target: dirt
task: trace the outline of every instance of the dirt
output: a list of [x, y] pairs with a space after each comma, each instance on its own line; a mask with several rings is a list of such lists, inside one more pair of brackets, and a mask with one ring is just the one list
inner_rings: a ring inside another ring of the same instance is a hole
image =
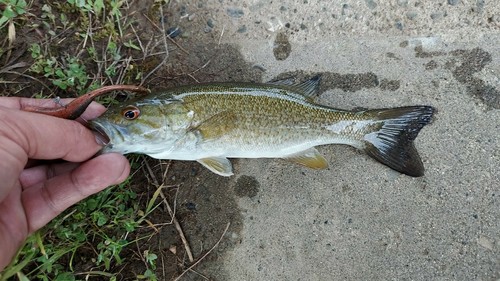
[[[182, 280], [206, 280], [199, 273], [213, 280], [223, 280], [225, 275], [217, 264], [223, 257], [225, 252], [240, 241], [240, 233], [242, 226], [241, 214], [236, 202], [242, 193], [255, 193], [254, 186], [247, 191], [240, 184], [235, 191], [235, 177], [227, 178], [221, 177], [212, 173], [195, 162], [173, 161], [168, 170], [166, 185], [173, 186], [168, 193], [170, 205], [176, 206], [176, 216], [188, 241], [195, 261], [199, 259], [222, 238], [220, 244], [201, 262], [191, 271], [184, 274]], [[177, 43], [188, 52], [177, 49], [171, 53], [166, 67], [154, 79], [154, 83], [147, 85], [155, 91], [159, 91], [163, 88], [201, 82], [224, 81], [243, 81], [256, 82], [261, 81], [261, 70], [244, 61], [239, 52], [234, 46], [224, 44], [220, 45], [215, 42], [203, 42], [194, 37], [175, 39]], [[160, 227], [153, 239], [140, 245], [139, 252], [149, 249], [158, 255], [164, 266], [155, 272], [159, 280], [172, 280], [192, 264], [189, 260], [179, 234], [173, 224]], [[138, 260], [127, 265], [122, 272], [126, 280], [140, 274], [147, 269], [142, 261]], [[148, 219], [154, 224], [160, 224], [171, 221], [166, 209], [151, 215]], [[161, 178], [161, 172], [157, 160], [149, 159], [150, 167], [157, 167], [155, 173]], [[147, 180], [135, 179], [137, 191], [146, 188], [144, 184]], [[228, 222], [230, 225], [226, 234], [222, 236]], [[148, 190], [154, 191], [155, 187], [149, 186]], [[238, 161], [232, 160], [236, 166]]]
[[[219, 270], [215, 271], [209, 265], [221, 259], [225, 251], [240, 241], [239, 234], [242, 227], [241, 215], [236, 202], [245, 191], [245, 186], [240, 186], [235, 192], [235, 179], [217, 176], [194, 162], [175, 162], [169, 165], [165, 185], [170, 186], [164, 191], [186, 238], [196, 262], [221, 239], [220, 244], [191, 271], [185, 273], [183, 280], [205, 280], [200, 274], [204, 275], [211, 279], [223, 279], [224, 273]], [[153, 90], [193, 83], [219, 81], [242, 81], [257, 82], [261, 81], [262, 69], [245, 62], [239, 52], [234, 46], [218, 43], [216, 34], [208, 34], [201, 32], [199, 19], [192, 21], [182, 21], [183, 6], [178, 3], [172, 3], [161, 20], [158, 8], [153, 8], [152, 1], [131, 1], [130, 11], [135, 11], [135, 27], [146, 32], [140, 33], [145, 41], [151, 36], [158, 36], [158, 27], [162, 19], [167, 28], [177, 26], [182, 20], [181, 35], [168, 41], [169, 55], [166, 64], [153, 75], [146, 85]], [[111, 271], [119, 273], [119, 280], [134, 280], [147, 269], [145, 263], [140, 255], [147, 251], [155, 253], [158, 257], [158, 268], [154, 271], [159, 280], [172, 280], [184, 272], [194, 262], [189, 260], [178, 230], [172, 223], [167, 209], [163, 206], [155, 210], [147, 219], [157, 229], [151, 237], [138, 243], [137, 247], [129, 247], [120, 255], [127, 258], [123, 264], [114, 266]], [[17, 82], [12, 84], [2, 84], [0, 90], [3, 95], [12, 95], [30, 97], [35, 93], [42, 93], [46, 96], [75, 97], [76, 93], [57, 90], [47, 80], [41, 80], [50, 90], [29, 78], [15, 74], [2, 76], [4, 80]], [[156, 190], [156, 186], [152, 184], [155, 180], [161, 179], [166, 168], [165, 164], [160, 165], [158, 160], [145, 158], [151, 168], [155, 178], [144, 168], [133, 176], [131, 187], [140, 197], [140, 204], [145, 206]], [[14, 51], [5, 65], [12, 65], [21, 61], [32, 62], [28, 49], [30, 43], [40, 40], [36, 33], [28, 29], [18, 29], [18, 39]], [[76, 271], [88, 271], [95, 253], [89, 250], [81, 249], [73, 262]], [[149, 71], [161, 62], [162, 58], [153, 57], [136, 66], [145, 72]], [[128, 238], [129, 241], [151, 234], [151, 229], [146, 228], [132, 233]], [[77, 45], [76, 37], [68, 36], [65, 40], [66, 46]], [[256, 192], [255, 187], [251, 187], [250, 195]], [[25, 72], [28, 66], [24, 67], [18, 71]], [[225, 229], [229, 223], [228, 231], [222, 236]], [[159, 20], [151, 23], [150, 18]], [[34, 3], [35, 10], [40, 5]], [[210, 267], [212, 271], [204, 271]]]
[[[170, 165], [146, 157], [156, 180], [162, 179], [167, 166], [165, 194], [171, 206], [175, 208], [175, 216], [178, 220], [196, 261], [209, 251], [221, 239], [221, 243], [195, 267], [184, 275], [184, 280], [206, 280], [201, 274], [212, 280], [224, 280], [226, 275], [220, 264], [226, 252], [241, 242], [242, 216], [238, 206], [238, 200], [243, 197], [255, 198], [261, 186], [255, 178], [244, 175], [228, 178], [217, 176], [195, 162], [172, 161]], [[262, 82], [262, 75], [265, 70], [244, 60], [236, 46], [219, 43], [220, 34], [211, 31], [213, 20], [203, 12], [203, 1], [187, 1], [192, 5], [172, 1], [164, 18], [159, 18], [157, 9], [152, 9], [151, 1], [133, 1], [129, 10], [136, 12], [137, 28], [145, 31], [140, 35], [145, 38], [157, 34], [162, 20], [167, 28], [180, 27], [180, 35], [168, 41], [169, 55], [167, 62], [147, 83], [148, 87], [154, 90], [170, 87], [201, 82], [232, 81]], [[153, 236], [128, 250], [129, 258], [119, 269], [121, 279], [131, 280], [146, 270], [145, 264], [136, 254], [149, 250], [158, 255], [158, 266], [156, 273], [159, 280], [170, 280], [181, 274], [191, 265], [178, 229], [172, 224], [168, 210], [163, 205], [147, 218], [157, 229]], [[486, 53], [480, 49], [452, 53], [453, 58], [466, 62], [461, 66], [451, 68], [456, 79], [466, 85], [469, 93], [479, 98], [493, 108], [498, 108], [498, 93], [478, 78], [470, 78], [492, 60]], [[327, 72], [323, 74], [320, 93], [333, 88], [349, 92], [378, 87], [383, 90], [396, 91], [400, 88], [400, 81], [390, 80], [371, 72], [346, 74]], [[3, 77], [23, 84], [4, 84], [0, 90], [4, 93], [29, 96], [44, 89], [43, 85], [17, 75]], [[132, 178], [134, 191], [143, 196], [144, 205], [157, 188], [150, 184], [154, 178], [144, 168]], [[27, 42], [35, 42], [37, 35], [31, 30], [18, 34], [18, 46], [6, 65], [25, 60], [29, 61], [29, 55], [26, 51]], [[275, 59], [285, 60], [293, 49], [285, 34], [277, 36]], [[429, 71], [439, 68], [438, 58], [447, 54], [440, 52], [425, 52], [420, 48], [415, 48], [416, 56], [423, 59], [434, 58], [426, 64]], [[315, 74], [297, 71], [281, 74], [277, 79], [294, 76], [300, 81]], [[145, 61], [139, 66], [143, 71], [152, 70], [162, 59], [155, 57]], [[185, 20], [186, 10], [195, 11], [197, 16], [190, 20]], [[235, 17], [241, 14], [240, 10], [226, 11]], [[55, 95], [70, 96], [74, 94], [55, 91]], [[139, 238], [145, 234], [145, 230], [132, 235]], [[235, 170], [238, 171], [238, 161], [232, 160]], [[407, 47], [409, 42], [403, 41], [401, 47]], [[222, 235], [228, 223], [230, 224], [227, 232]], [[84, 262], [89, 257], [78, 257]], [[74, 38], [68, 37], [69, 46]]]
[[[214, 247], [218, 240], [222, 241], [203, 260], [193, 271], [186, 272], [183, 276], [183, 280], [203, 280], [201, 274], [213, 280], [219, 280], [225, 273], [220, 271], [213, 272], [213, 264], [220, 260], [226, 251], [239, 242], [242, 225], [241, 215], [236, 202], [238, 197], [235, 191], [235, 180], [231, 178], [221, 177], [212, 173], [196, 162], [178, 161], [160, 161], [144, 157], [154, 174], [154, 179], [150, 172], [145, 170], [133, 178], [133, 189], [147, 198], [151, 198], [156, 187], [148, 183], [154, 182], [162, 178], [167, 170], [164, 186], [166, 184], [165, 193], [178, 221], [189, 246], [195, 261], [199, 259]], [[159, 280], [172, 280], [181, 274], [193, 263], [189, 261], [185, 246], [175, 225], [170, 223], [171, 218], [164, 204], [147, 218], [153, 225], [160, 225], [150, 240], [139, 245], [136, 249], [130, 249], [130, 254], [141, 253], [148, 250], [158, 255], [159, 264], [156, 273]], [[146, 270], [144, 263], [136, 259], [131, 259], [129, 263], [124, 264], [122, 273], [124, 280], [131, 280]], [[139, 232], [133, 234], [139, 238], [145, 234]], [[229, 228], [224, 235], [224, 230], [229, 223]]]
[[[470, 50], [457, 49], [449, 52], [439, 51], [425, 51], [421, 45], [414, 48], [415, 53], [415, 57], [424, 59], [429, 58], [441, 58], [444, 62], [442, 68], [450, 71], [455, 79], [466, 87], [467, 94], [474, 97], [491, 109], [500, 109], [500, 93], [496, 88], [480, 78], [474, 76], [475, 74], [481, 72], [486, 66], [492, 62], [491, 54], [484, 50], [478, 47]], [[433, 71], [439, 67], [439, 63], [435, 60], [430, 60], [425, 65], [426, 70]], [[401, 47], [406, 47], [408, 42], [401, 43]]]
[[[224, 280], [225, 275], [220, 264], [226, 252], [241, 241], [242, 219], [237, 200], [243, 197], [255, 198], [261, 186], [255, 178], [244, 175], [227, 178], [215, 175], [195, 162], [172, 161], [170, 165], [145, 157], [152, 174], [143, 167], [132, 179], [131, 187], [136, 193], [141, 195], [141, 205], [146, 205], [156, 189], [154, 182], [162, 178], [168, 165], [165, 194], [169, 203], [175, 210], [175, 216], [190, 247], [195, 261], [199, 260], [206, 253], [221, 239], [220, 244], [195, 267], [183, 275], [185, 280], [204, 280], [203, 275], [212, 280]], [[181, 19], [187, 8], [179, 3], [172, 3], [162, 19], [158, 16], [158, 8], [153, 8], [144, 1], [135, 1], [129, 9], [136, 12], [136, 28], [143, 31], [142, 37], [158, 36], [158, 27], [163, 19], [166, 28], [178, 27], [181, 31], [180, 35], [169, 41], [169, 56], [165, 65], [147, 82], [147, 86], [154, 91], [159, 91], [163, 88], [195, 83], [222, 81], [235, 81], [262, 82], [262, 74], [265, 70], [244, 60], [238, 49], [232, 45], [218, 43], [219, 34], [207, 33], [204, 28], [206, 24], [204, 16], [200, 16], [188, 21]], [[127, 248], [122, 256], [129, 257], [123, 264], [115, 268], [122, 280], [131, 280], [148, 269], [139, 255], [148, 250], [158, 255], [158, 267], [155, 272], [159, 280], [171, 280], [182, 274], [193, 263], [189, 259], [178, 229], [171, 223], [172, 219], [164, 205], [148, 216], [150, 223], [157, 226], [154, 234], [148, 239], [134, 247]], [[365, 88], [380, 87], [395, 91], [399, 86], [399, 82], [380, 79], [373, 73], [348, 74], [332, 73], [322, 73], [325, 82], [321, 84], [321, 92], [329, 89], [338, 88], [351, 92]], [[277, 60], [285, 60], [292, 50], [285, 33], [277, 37], [275, 55]], [[4, 91], [17, 93], [17, 95], [30, 96], [34, 93], [42, 91], [43, 85], [36, 83], [31, 83], [19, 90], [7, 85]], [[75, 270], [86, 271], [93, 252], [82, 250], [79, 256], [80, 261], [74, 261]], [[138, 65], [141, 70], [147, 72], [161, 62], [161, 58], [153, 57]], [[285, 73], [276, 78], [295, 76], [299, 82], [315, 74], [299, 72]], [[148, 228], [131, 233], [130, 240], [145, 236], [152, 230]], [[16, 60], [30, 60], [24, 43], [23, 51], [16, 54]], [[31, 33], [19, 34], [23, 42], [32, 42], [36, 40]], [[57, 90], [52, 94], [64, 97], [72, 97], [74, 93]], [[12, 75], [11, 79], [28, 83], [29, 79]], [[66, 44], [75, 45], [74, 38], [67, 37]], [[238, 165], [237, 160], [232, 160], [236, 170]], [[230, 224], [227, 232], [223, 235], [226, 225]], [[152, 23], [150, 19], [159, 19]]]

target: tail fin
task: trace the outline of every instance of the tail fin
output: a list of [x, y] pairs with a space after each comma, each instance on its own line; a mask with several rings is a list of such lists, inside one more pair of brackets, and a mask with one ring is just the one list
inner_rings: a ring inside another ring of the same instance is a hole
[[413, 142], [421, 129], [431, 121], [434, 112], [434, 108], [429, 106], [411, 106], [406, 107], [387, 109], [370, 110], [365, 112], [376, 119], [384, 121], [380, 129], [374, 132], [366, 134], [364, 138], [365, 144], [365, 150], [370, 156], [393, 169], [410, 176], [416, 177], [423, 176], [424, 172], [424, 168], [421, 160], [414, 146]]

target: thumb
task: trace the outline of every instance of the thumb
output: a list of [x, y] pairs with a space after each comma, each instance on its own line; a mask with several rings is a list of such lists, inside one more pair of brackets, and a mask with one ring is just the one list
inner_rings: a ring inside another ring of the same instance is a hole
[[89, 160], [77, 168], [65, 174], [59, 175], [44, 182], [28, 188], [23, 192], [22, 199], [24, 204], [29, 226], [30, 233], [38, 229], [43, 226], [67, 208], [92, 194], [96, 193], [111, 185], [123, 182], [129, 174], [130, 170], [130, 166], [127, 159], [119, 154], [111, 153], [109, 154], [104, 154]]

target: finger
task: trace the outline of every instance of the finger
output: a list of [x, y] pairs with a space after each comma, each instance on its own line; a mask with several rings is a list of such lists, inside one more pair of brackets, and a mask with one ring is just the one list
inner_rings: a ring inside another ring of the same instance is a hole
[[91, 195], [111, 185], [120, 183], [126, 179], [130, 171], [130, 166], [127, 160], [124, 156], [113, 153], [101, 155], [86, 162], [71, 172], [57, 176], [35, 186], [29, 187], [23, 192], [22, 199], [24, 205], [29, 227], [30, 233], [37, 230], [63, 211], [70, 206]]
[[45, 181], [59, 175], [67, 173], [73, 170], [78, 167], [81, 163], [64, 162], [66, 163], [58, 163], [46, 165], [41, 165], [26, 169], [22, 172], [19, 178], [21, 185], [23, 189]]
[[[81, 162], [93, 156], [101, 147], [102, 142], [98, 142], [94, 134], [79, 123], [71, 120], [67, 120], [39, 114], [3, 108], [0, 108], [0, 137], [5, 138], [1, 141], [14, 148], [17, 146], [17, 150], [22, 149], [27, 154], [28, 158], [41, 159], [62, 159], [73, 162]], [[5, 151], [18, 156], [20, 151]]]
[[[37, 99], [17, 97], [0, 97], [0, 106], [9, 108], [22, 110], [23, 108], [33, 106], [37, 107], [52, 108], [56, 108], [60, 107], [69, 103], [75, 99], [61, 99], [59, 104], [52, 99]], [[96, 102], [92, 102], [81, 116], [83, 119], [88, 120], [93, 119], [99, 116], [106, 111], [106, 108], [100, 104]]]
[[12, 189], [5, 199], [0, 202], [0, 248], [2, 253], [0, 256], [0, 269], [3, 269], [11, 260], [11, 259], [22, 245], [28, 234], [28, 228], [26, 218], [23, 207], [20, 203], [21, 193], [21, 188], [17, 187], [17, 188]]

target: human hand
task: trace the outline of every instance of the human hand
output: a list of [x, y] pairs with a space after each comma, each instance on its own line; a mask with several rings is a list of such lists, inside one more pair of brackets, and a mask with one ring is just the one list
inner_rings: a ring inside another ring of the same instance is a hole
[[[100, 155], [92, 158], [101, 147], [93, 133], [78, 122], [19, 110], [25, 106], [56, 106], [53, 101], [8, 97], [0, 97], [0, 241], [0, 271], [7, 266], [27, 236], [43, 226], [67, 208], [90, 195], [100, 191], [108, 186], [124, 181], [130, 172], [130, 165], [124, 156], [112, 153]], [[85, 119], [93, 119], [105, 111], [104, 107], [93, 102], [81, 117]], [[52, 160], [61, 159], [66, 162], [39, 165], [31, 166], [37, 160]]]

